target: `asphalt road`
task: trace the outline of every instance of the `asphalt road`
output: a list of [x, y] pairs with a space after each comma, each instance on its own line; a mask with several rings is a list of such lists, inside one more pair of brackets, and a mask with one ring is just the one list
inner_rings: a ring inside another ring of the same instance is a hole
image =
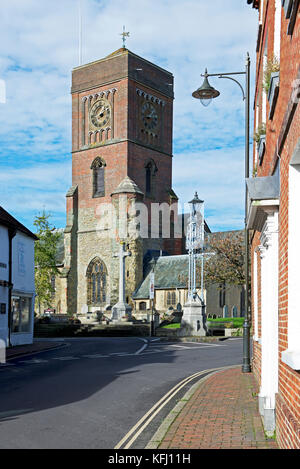
[[[65, 339], [65, 347], [12, 360], [5, 365], [0, 366], [0, 449], [72, 449], [113, 449], [146, 413], [174, 387], [184, 379], [198, 372], [242, 363], [242, 340], [237, 338], [211, 343], [171, 343], [149, 339], [133, 338], [97, 338], [89, 339], [80, 338], [76, 339]], [[195, 380], [192, 380], [180, 389], [153, 418], [129, 448], [144, 448], [164, 418]]]

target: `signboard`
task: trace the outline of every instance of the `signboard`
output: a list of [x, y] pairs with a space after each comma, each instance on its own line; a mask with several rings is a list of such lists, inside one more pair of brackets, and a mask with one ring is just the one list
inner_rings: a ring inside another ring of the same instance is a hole
[[20, 275], [24, 276], [26, 272], [25, 261], [25, 248], [23, 243], [19, 242], [18, 245], [18, 271]]
[[150, 275], [150, 283], [149, 296], [150, 300], [152, 299], [153, 301], [155, 292], [154, 281], [154, 272], [151, 272]]

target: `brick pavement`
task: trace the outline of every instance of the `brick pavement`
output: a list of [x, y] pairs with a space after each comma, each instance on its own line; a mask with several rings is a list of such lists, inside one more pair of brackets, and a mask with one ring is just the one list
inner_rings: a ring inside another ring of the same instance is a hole
[[257, 387], [253, 374], [245, 374], [241, 372], [241, 367], [223, 370], [211, 375], [200, 384], [179, 413], [167, 431], [160, 444], [149, 446], [161, 449], [279, 449], [274, 439], [266, 439], [263, 428], [261, 417], [258, 411]]

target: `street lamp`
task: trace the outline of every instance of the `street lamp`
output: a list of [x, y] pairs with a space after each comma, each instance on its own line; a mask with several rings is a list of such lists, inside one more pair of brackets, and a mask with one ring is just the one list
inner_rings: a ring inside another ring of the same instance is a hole
[[189, 253], [189, 273], [188, 296], [188, 300], [196, 300], [197, 295], [196, 280], [196, 251], [203, 248], [204, 242], [204, 201], [199, 199], [197, 192], [196, 191], [194, 198], [189, 202], [190, 210], [190, 218], [188, 228], [187, 236], [186, 247]]
[[[201, 87], [196, 90], [192, 95], [194, 98], [199, 99], [204, 106], [208, 106], [212, 100], [220, 95], [220, 92], [213, 88], [208, 81], [208, 77], [216, 77], [229, 79], [235, 82], [241, 89], [245, 103], [245, 178], [249, 178], [249, 144], [250, 146], [249, 131], [250, 105], [250, 58], [248, 53], [247, 55], [245, 71], [241, 72], [211, 74], [207, 74], [207, 68], [204, 75], [203, 73], [204, 81]], [[248, 199], [248, 191], [246, 185], [245, 194], [245, 283], [246, 287], [245, 298], [245, 319], [243, 329], [243, 361], [242, 370], [245, 374], [251, 371], [250, 358], [250, 338], [251, 316], [251, 307], [249, 297], [250, 290], [249, 285], [249, 233], [247, 227]], [[232, 77], [237, 75], [245, 75], [245, 90], [240, 82]]]
[[221, 93], [218, 91], [209, 84], [208, 77], [207, 68], [204, 75], [200, 75], [205, 77], [202, 86], [195, 91], [192, 95], [195, 99], [200, 99], [202, 105], [206, 107], [211, 103], [212, 99], [218, 97]]

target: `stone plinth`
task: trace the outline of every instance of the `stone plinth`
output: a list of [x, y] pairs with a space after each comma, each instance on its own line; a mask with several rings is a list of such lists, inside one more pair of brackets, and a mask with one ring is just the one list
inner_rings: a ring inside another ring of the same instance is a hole
[[131, 306], [124, 302], [118, 302], [117, 304], [113, 306], [112, 311], [112, 322], [114, 323], [118, 323], [123, 322], [122, 319], [125, 316], [127, 316], [127, 321], [131, 321], [132, 310]]
[[205, 307], [199, 298], [196, 298], [188, 301], [183, 307], [182, 328], [186, 329], [187, 335], [198, 336], [206, 336], [207, 334], [206, 320]]

